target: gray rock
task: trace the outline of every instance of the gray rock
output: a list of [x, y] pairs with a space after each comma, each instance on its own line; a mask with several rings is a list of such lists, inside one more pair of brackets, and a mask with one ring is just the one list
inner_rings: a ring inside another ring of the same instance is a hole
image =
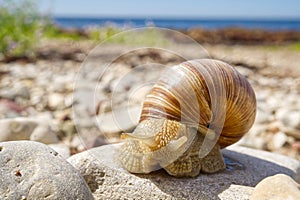
[[298, 178], [298, 171], [300, 171], [300, 163], [290, 158], [262, 151], [249, 149], [244, 147], [234, 146], [223, 150], [223, 154], [226, 159], [227, 167], [225, 171], [214, 174], [202, 174], [195, 178], [175, 178], [168, 175], [162, 170], [157, 171], [146, 175], [129, 173], [119, 165], [115, 155], [119, 148], [120, 144], [114, 145], [107, 145], [89, 150], [71, 157], [68, 160], [74, 167], [78, 169], [85, 179], [94, 195], [98, 199], [106, 198], [113, 199], [127, 198], [146, 199], [242, 199], [248, 199], [252, 193], [253, 187], [260, 181], [266, 177], [278, 173], [284, 173], [296, 179]]
[[6, 119], [0, 120], [0, 141], [22, 140], [27, 140], [31, 137], [30, 136], [36, 127], [38, 126], [38, 122], [36, 120], [25, 118], [23, 118], [19, 117], [21, 118], [16, 118]]
[[40, 143], [29, 141], [15, 141], [11, 142], [6, 142], [0, 143], [0, 199], [83, 199], [94, 199], [89, 189], [84, 180], [76, 170], [52, 149], [49, 147]]
[[50, 95], [49, 93], [48, 100], [48, 106], [51, 108], [56, 110], [57, 109], [63, 109], [65, 106], [65, 98], [63, 94], [57, 93], [51, 93]]
[[284, 143], [285, 145], [288, 140], [288, 138], [285, 133], [284, 133], [280, 131], [278, 132], [273, 136], [272, 141], [272, 146], [274, 149], [278, 149], [283, 147]]
[[21, 87], [15, 88], [15, 95], [16, 97], [20, 97], [26, 99], [30, 99], [30, 92], [28, 87], [24, 86], [19, 86]]
[[70, 157], [71, 154], [70, 151], [69, 147], [65, 144], [64, 143], [60, 143], [58, 144], [49, 144], [48, 146], [55, 150], [56, 152], [64, 158], [66, 159]]
[[253, 192], [254, 188], [249, 186], [245, 186], [232, 184], [228, 188], [219, 194], [218, 196], [220, 199], [224, 199], [245, 200], [249, 200], [249, 195], [250, 197]]
[[0, 118], [12, 118], [17, 117], [21, 115], [21, 111], [22, 112], [26, 110], [14, 102], [9, 100], [1, 100], [0, 98]]
[[53, 132], [49, 126], [43, 125], [38, 125], [40, 126], [36, 127], [30, 136], [30, 140], [43, 143], [46, 144], [51, 144], [56, 143], [58, 142], [58, 138], [54, 132]]
[[127, 131], [132, 129], [138, 124], [139, 118], [141, 111], [141, 106], [137, 105], [138, 106], [123, 107], [113, 110], [112, 112], [106, 113], [99, 115], [98, 120], [98, 126], [101, 132], [106, 134], [109, 136], [113, 136], [117, 133]]
[[282, 122], [284, 126], [295, 129], [299, 129], [300, 131], [300, 111], [298, 108], [297, 110], [292, 108], [290, 109], [284, 108], [280, 108], [276, 113], [276, 117]]
[[292, 200], [299, 200], [300, 198], [300, 185], [297, 183], [291, 178], [290, 177], [283, 174], [278, 174], [264, 179], [259, 183], [258, 183], [254, 190], [250, 200], [264, 199], [273, 200], [281, 200], [285, 199]]
[[256, 149], [265, 150], [267, 146], [267, 141], [262, 137], [253, 137], [246, 135], [237, 142], [238, 145], [252, 148]]
[[263, 134], [268, 129], [268, 125], [264, 124], [254, 124], [248, 132], [247, 135], [251, 136], [252, 137], [256, 137]]
[[14, 93], [13, 89], [9, 88], [5, 88], [1, 90], [0, 91], [0, 98], [13, 100], [16, 96], [15, 91]]
[[266, 111], [261, 109], [257, 109], [255, 121], [255, 123], [261, 123], [259, 124], [266, 123], [272, 121], [272, 117], [271, 113], [270, 113]]
[[145, 97], [148, 93], [152, 87], [152, 85], [148, 85], [140, 86], [142, 85], [139, 85], [132, 87], [128, 93], [128, 98], [130, 102], [141, 104], [145, 98]]
[[26, 99], [29, 99], [30, 97], [30, 93], [29, 89], [25, 86], [23, 86], [19, 83], [21, 82], [17, 82], [17, 83], [13, 85], [13, 88], [5, 88], [4, 90], [0, 90], [0, 97], [8, 99], [16, 99], [18, 97]]
[[69, 120], [70, 121], [65, 121], [60, 123], [60, 129], [63, 133], [64, 132], [65, 135], [70, 136], [75, 133], [76, 133], [76, 128], [74, 124], [74, 122]]

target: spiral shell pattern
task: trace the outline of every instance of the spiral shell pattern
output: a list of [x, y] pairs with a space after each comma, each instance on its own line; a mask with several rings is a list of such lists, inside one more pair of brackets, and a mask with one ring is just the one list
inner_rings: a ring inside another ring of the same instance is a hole
[[153, 118], [165, 118], [178, 121], [185, 124], [193, 127], [197, 127], [199, 131], [206, 127], [217, 130], [218, 136], [218, 144], [223, 148], [236, 142], [250, 129], [254, 122], [256, 111], [256, 101], [255, 94], [250, 84], [245, 77], [230, 65], [220, 61], [209, 59], [196, 60], [188, 61], [172, 67], [164, 73], [145, 98], [141, 115], [140, 122], [146, 119]]

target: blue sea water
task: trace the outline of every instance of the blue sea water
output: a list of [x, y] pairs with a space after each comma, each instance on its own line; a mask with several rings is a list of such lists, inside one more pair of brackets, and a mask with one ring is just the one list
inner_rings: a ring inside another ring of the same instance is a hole
[[300, 19], [282, 19], [278, 20], [266, 19], [172, 19], [164, 19], [156, 18], [158, 19], [136, 18], [95, 18], [73, 17], [54, 17], [53, 21], [59, 26], [67, 28], [83, 28], [97, 26], [114, 26], [122, 28], [126, 27], [135, 28], [143, 27], [148, 26], [152, 26], [175, 29], [186, 29], [198, 27], [198, 28], [211, 29], [216, 29], [230, 27], [238, 27], [250, 29], [282, 30], [300, 30]]

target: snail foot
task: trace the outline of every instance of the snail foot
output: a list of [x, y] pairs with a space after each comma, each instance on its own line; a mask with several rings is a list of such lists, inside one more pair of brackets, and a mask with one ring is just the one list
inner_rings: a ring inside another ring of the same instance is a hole
[[214, 173], [225, 169], [226, 167], [222, 154], [220, 150], [220, 146], [216, 143], [212, 149], [211, 149], [207, 155], [202, 158], [200, 158], [199, 151], [199, 142], [202, 143], [203, 141], [203, 137], [202, 135], [198, 136], [200, 139], [192, 145], [191, 146], [186, 153], [174, 162], [164, 168], [167, 172], [169, 174], [176, 177], [194, 177], [200, 174], [200, 172], [209, 173]]
[[226, 167], [220, 148], [218, 144], [216, 144], [212, 150], [208, 153], [208, 155], [201, 159], [201, 171], [207, 173], [214, 173], [225, 169]]

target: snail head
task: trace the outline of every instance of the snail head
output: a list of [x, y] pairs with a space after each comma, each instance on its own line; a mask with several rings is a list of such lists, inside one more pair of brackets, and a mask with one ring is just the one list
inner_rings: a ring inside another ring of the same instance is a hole
[[193, 138], [191, 135], [193, 131], [185, 125], [179, 122], [171, 120], [165, 119], [146, 119], [139, 123], [139, 124], [133, 133], [123, 133], [121, 137], [125, 141], [121, 148], [119, 155], [120, 160], [122, 165], [129, 171], [135, 173], [148, 173], [164, 167], [175, 161], [177, 159], [188, 149]]

